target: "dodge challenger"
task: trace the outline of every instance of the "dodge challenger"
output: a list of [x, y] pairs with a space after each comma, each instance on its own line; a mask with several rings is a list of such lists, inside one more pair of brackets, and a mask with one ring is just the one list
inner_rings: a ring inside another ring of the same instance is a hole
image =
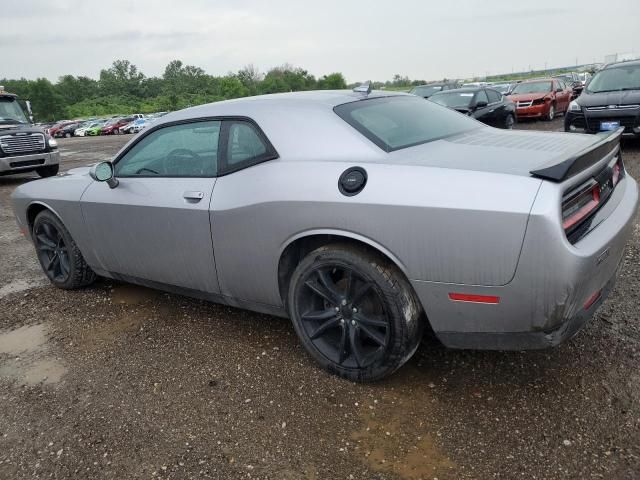
[[554, 346], [576, 334], [612, 289], [638, 204], [638, 186], [625, 171], [620, 145], [621, 129], [594, 135], [499, 130], [416, 96], [359, 88], [353, 91], [302, 92], [252, 97], [199, 106], [168, 114], [131, 140], [112, 160], [19, 186], [12, 197], [19, 229], [33, 242], [41, 267], [53, 285], [67, 290], [85, 286], [102, 276], [289, 318], [306, 350], [325, 370], [354, 381], [374, 381], [394, 372], [413, 355], [427, 326], [447, 347], [479, 349], [530, 349]]

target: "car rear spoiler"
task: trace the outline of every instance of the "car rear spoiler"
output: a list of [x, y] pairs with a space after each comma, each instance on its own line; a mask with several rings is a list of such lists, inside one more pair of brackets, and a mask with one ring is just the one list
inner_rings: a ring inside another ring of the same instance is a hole
[[602, 136], [596, 143], [560, 162], [538, 169], [530, 171], [531, 175], [548, 180], [556, 182], [561, 182], [590, 167], [599, 161], [619, 145], [620, 139], [625, 127], [621, 127]]

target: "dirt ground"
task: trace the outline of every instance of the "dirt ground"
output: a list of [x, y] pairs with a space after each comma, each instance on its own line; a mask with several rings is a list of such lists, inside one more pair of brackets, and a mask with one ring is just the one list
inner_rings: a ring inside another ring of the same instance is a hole
[[[100, 281], [88, 289], [66, 293], [48, 285], [36, 261], [32, 246], [18, 233], [8, 199], [14, 188], [34, 176], [0, 177], [0, 409], [0, 479], [53, 478], [98, 479], [169, 478], [258, 479], [631, 479], [640, 478], [640, 329], [637, 312], [640, 298], [640, 227], [636, 225], [615, 291], [584, 330], [564, 345], [548, 351], [506, 353], [446, 350], [434, 341], [427, 341], [409, 363], [390, 379], [373, 385], [356, 385], [325, 374], [304, 354], [288, 321], [109, 281]], [[128, 138], [116, 136], [60, 140], [64, 169], [109, 158]], [[624, 157], [629, 173], [640, 179], [640, 141], [623, 142]], [[562, 130], [562, 118], [551, 122], [525, 123], [517, 128]]]

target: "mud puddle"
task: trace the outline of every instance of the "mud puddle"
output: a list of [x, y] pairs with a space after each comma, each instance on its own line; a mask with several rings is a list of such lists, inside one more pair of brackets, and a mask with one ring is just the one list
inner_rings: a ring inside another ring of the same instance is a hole
[[47, 327], [44, 323], [35, 325], [23, 326], [12, 330], [0, 331], [0, 378], [17, 381], [20, 385], [35, 385], [41, 383], [50, 384], [59, 383], [67, 370], [60, 360], [52, 356], [47, 341]]
[[144, 287], [131, 284], [117, 284], [112, 287], [111, 294], [111, 301], [116, 304], [135, 305], [142, 304], [151, 301], [157, 301], [161, 298], [162, 294], [160, 291]]

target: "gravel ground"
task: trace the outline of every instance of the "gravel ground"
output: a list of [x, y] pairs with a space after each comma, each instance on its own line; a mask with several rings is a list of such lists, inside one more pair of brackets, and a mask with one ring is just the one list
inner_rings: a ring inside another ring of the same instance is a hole
[[[539, 352], [508, 353], [446, 350], [434, 341], [426, 341], [414, 358], [391, 379], [372, 385], [355, 385], [323, 373], [305, 356], [288, 321], [105, 280], [84, 291], [65, 292], [49, 286], [40, 272], [31, 245], [18, 234], [10, 209], [9, 196], [14, 188], [34, 176], [0, 177], [0, 302], [0, 479], [44, 478], [385, 479], [632, 479], [640, 477], [640, 331], [637, 315], [640, 293], [640, 228], [637, 224], [615, 291], [580, 335], [558, 348]], [[116, 136], [60, 140], [64, 169], [110, 157], [128, 138]], [[640, 142], [631, 140], [622, 144], [627, 168], [636, 178], [640, 178]], [[562, 130], [562, 118], [550, 123], [532, 122], [517, 126], [524, 129]]]

